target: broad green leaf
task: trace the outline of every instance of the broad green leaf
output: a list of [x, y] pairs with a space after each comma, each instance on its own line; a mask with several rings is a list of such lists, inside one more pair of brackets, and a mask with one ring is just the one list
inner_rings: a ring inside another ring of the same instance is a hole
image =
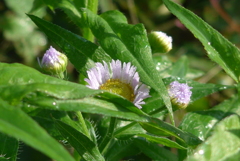
[[[189, 58], [191, 58], [191, 57], [187, 57], [188, 58], [188, 61], [186, 60], [186, 57], [181, 57], [180, 60], [174, 64], [174, 67], [172, 61], [170, 61], [170, 59], [166, 55], [155, 54], [153, 55], [153, 61], [154, 61], [156, 69], [159, 71], [159, 74], [160, 76], [163, 77], [163, 78], [170, 77], [170, 76], [173, 76], [174, 73], [172, 73], [174, 71], [174, 69], [172, 69], [173, 67], [176, 68], [176, 70], [179, 70], [182, 69], [183, 71], [178, 71], [182, 73], [182, 75], [178, 75], [178, 77], [185, 77], [186, 76], [187, 79], [190, 79], [192, 80], [196, 78], [198, 78], [206, 73], [204, 71], [187, 67], [189, 66], [187, 65], [188, 63], [187, 62], [189, 61]], [[192, 59], [190, 59], [190, 63]], [[184, 64], [184, 63], [187, 63], [187, 64]], [[185, 76], [184, 73], [186, 73]], [[183, 63], [182, 65], [181, 63]], [[176, 65], [178, 65], [177, 67]], [[178, 67], [180, 68], [178, 69]], [[177, 73], [175, 75], [176, 75]]]
[[[40, 107], [53, 110], [74, 111], [79, 111], [87, 113], [96, 114], [101, 114], [107, 116], [121, 118], [129, 120], [143, 122], [147, 122], [151, 121], [156, 122], [155, 126], [161, 126], [161, 129], [169, 134], [174, 136], [178, 136], [179, 129], [170, 125], [159, 120], [153, 120], [146, 114], [134, 106], [132, 103], [121, 97], [111, 93], [94, 90], [89, 89], [83, 85], [72, 83], [41, 74], [35, 70], [28, 67], [24, 67], [23, 65], [8, 65], [4, 64], [0, 64], [3, 67], [0, 73], [6, 75], [6, 80], [2, 79], [2, 83], [6, 85], [1, 88], [1, 97], [5, 98], [9, 97], [13, 99], [15, 97], [18, 99], [17, 104], [23, 103], [30, 106]], [[188, 143], [192, 136], [186, 135], [186, 137], [182, 139]], [[6, 71], [13, 71], [12, 75], [8, 75]], [[9, 84], [10, 79], [10, 86], [6, 86]], [[185, 136], [181, 135], [180, 138]], [[31, 72], [31, 75], [27, 74]], [[15, 68], [15, 73], [13, 70]], [[39, 81], [41, 83], [36, 83]], [[13, 66], [12, 70], [11, 66]], [[11, 85], [16, 84], [18, 85]]]
[[[67, 99], [72, 99], [85, 97], [95, 95], [102, 92], [97, 90], [92, 90], [82, 85], [62, 80], [49, 76], [42, 74], [34, 69], [20, 64], [10, 64], [0, 63], [0, 75], [2, 79], [0, 79], [0, 86], [1, 84], [0, 93], [0, 97], [13, 103], [17, 103], [29, 94], [34, 91], [36, 93], [35, 97], [41, 97], [36, 94], [40, 93], [44, 96], [50, 96], [59, 98], [64, 99], [69, 98]], [[31, 73], [31, 75], [28, 74]]]
[[182, 149], [186, 149], [186, 148], [173, 141], [169, 139], [164, 137], [160, 137], [146, 134], [138, 134], [136, 135], [144, 138], [146, 138], [146, 140], [147, 140], [154, 143], [161, 144], [165, 146], [175, 148]]
[[1, 155], [5, 157], [5, 158], [9, 158], [8, 161], [16, 161], [17, 157], [18, 150], [19, 146], [18, 140], [2, 133], [0, 131], [0, 158], [1, 160]]
[[119, 124], [119, 126], [115, 129], [114, 136], [115, 137], [119, 140], [126, 140], [130, 138], [131, 138], [137, 134], [143, 134], [147, 132], [144, 130], [143, 129], [138, 123], [126, 121], [120, 121]]
[[157, 136], [173, 136], [183, 143], [184, 145], [189, 146], [195, 146], [202, 142], [201, 141], [199, 138], [192, 134], [188, 132], [183, 131], [171, 125], [160, 120], [155, 118], [151, 118], [150, 120], [149, 118], [149, 122], [141, 122], [140, 125], [148, 132]]
[[209, 58], [211, 59], [220, 65], [236, 82], [239, 82], [240, 76], [240, 53], [239, 49], [226, 39], [218, 32], [200, 18], [192, 12], [169, 0], [163, 0], [163, 2], [172, 13], [177, 17], [178, 17], [181, 22], [193, 33], [195, 37], [199, 39], [205, 48], [208, 53]]
[[109, 148], [104, 156], [105, 156], [106, 160], [113, 161], [115, 161], [123, 159], [124, 157], [137, 155], [139, 152], [139, 151], [134, 145], [132, 140], [128, 140], [123, 142], [124, 141], [120, 141], [116, 139], [115, 139], [111, 142], [111, 146], [110, 144]]
[[84, 160], [91, 161], [101, 161], [105, 160], [101, 155], [98, 149], [96, 144], [90, 140], [87, 136], [68, 125], [63, 122], [56, 120], [55, 123], [60, 132], [66, 139], [77, 151], [84, 159]]
[[27, 144], [45, 154], [51, 158], [60, 161], [74, 161], [74, 160], [71, 156], [64, 148], [64, 147], [51, 137], [50, 137], [48, 133], [43, 129], [34, 121], [27, 115], [18, 108], [13, 107], [8, 104], [4, 101], [0, 99], [1, 108], [0, 109], [0, 131], [9, 135], [15, 138], [18, 138]]
[[163, 101], [155, 91], [151, 90], [150, 89], [150, 93], [151, 97], [146, 99], [146, 104], [141, 107], [143, 107], [142, 110], [147, 113], [150, 114], [152, 112], [157, 111], [159, 112], [155, 112], [157, 113], [161, 112], [157, 110], [161, 109], [163, 106], [164, 108], [163, 110], [167, 109], [164, 106], [164, 105]]
[[[69, 117], [67, 114], [67, 112], [63, 111], [49, 110], [37, 108], [35, 106], [35, 111], [32, 111], [28, 113], [26, 113], [30, 116], [42, 127], [53, 137], [57, 140], [64, 140], [63, 136], [62, 136], [56, 128], [55, 125], [54, 120], [57, 119], [63, 121], [68, 124], [72, 126], [77, 129], [81, 129], [75, 126], [74, 126], [76, 122], [69, 118]], [[23, 109], [26, 109], [30, 107], [27, 107]]]
[[239, 115], [232, 115], [228, 117], [219, 122], [214, 128], [210, 137], [207, 138], [206, 141], [201, 144], [194, 150], [193, 154], [189, 156], [186, 160], [187, 161], [216, 161], [225, 160], [225, 161], [229, 159], [232, 160], [236, 160], [236, 161], [240, 159], [240, 154], [239, 156], [240, 151], [239, 146], [240, 148], [240, 119]]
[[72, 100], [59, 100], [51, 98], [46, 98], [40, 99], [39, 98], [37, 102], [35, 99], [31, 99], [25, 100], [28, 104], [34, 105], [40, 107], [42, 107], [54, 110], [75, 111], [79, 111], [87, 113], [96, 114], [100, 114], [108, 116], [122, 118], [130, 120], [141, 121], [147, 121], [147, 120], [146, 116], [142, 116], [135, 113], [125, 108], [124, 109], [124, 105], [120, 105], [107, 101], [96, 98], [87, 97], [85, 98], [78, 99]]
[[[144, 122], [141, 124], [146, 124], [147, 126], [150, 124], [146, 123], [150, 120], [154, 123], [154, 130], [158, 130], [163, 131], [169, 135], [172, 135], [189, 144], [196, 144], [198, 143], [197, 138], [186, 133], [184, 133], [180, 130], [160, 120], [155, 119], [152, 119], [146, 115], [141, 115], [141, 113], [138, 114], [126, 108], [126, 107], [130, 105], [124, 103], [124, 99], [120, 97], [113, 97], [112, 101], [109, 97], [108, 101], [101, 99], [101, 95], [99, 95], [99, 98], [86, 97], [79, 99], [73, 99], [75, 100], [69, 99], [69, 100], [56, 98], [42, 97], [44, 98], [36, 97], [38, 98], [29, 96], [23, 100], [27, 103], [27, 104], [54, 110], [75, 111], [79, 111], [87, 113], [97, 114], [101, 114], [107, 116], [121, 118], [130, 120]], [[115, 99], [123, 100], [122, 104], [115, 103]], [[137, 109], [136, 107], [132, 106], [128, 108], [133, 108]], [[51, 93], [48, 89], [48, 93], [50, 94]]]
[[209, 136], [210, 132], [215, 125], [216, 124], [221, 120], [228, 116], [228, 115], [236, 113], [236, 114], [240, 115], [240, 102], [238, 97], [233, 97], [232, 99], [225, 101], [211, 109], [210, 110], [202, 111], [191, 112], [186, 115], [181, 123], [180, 128], [185, 131], [190, 132], [198, 137], [202, 140], [204, 140]]
[[[147, 115], [133, 105], [133, 104], [122, 97], [110, 93], [97, 90], [93, 90], [88, 88], [83, 85], [77, 84], [51, 77], [40, 73], [34, 69], [18, 64], [8, 64], [0, 63], [0, 74], [3, 78], [0, 82], [3, 86], [0, 89], [0, 97], [5, 99], [12, 103], [19, 104], [24, 98], [24, 102], [31, 105], [30, 101], [31, 99], [32, 105], [36, 105], [41, 104], [41, 107], [50, 107], [55, 110], [59, 108], [59, 110], [79, 110], [81, 109], [86, 112], [103, 114], [107, 111], [111, 112], [110, 116], [117, 115], [115, 116], [121, 115], [126, 118], [136, 118], [137, 120], [146, 121], [146, 117], [132, 113], [135, 112], [142, 115]], [[119, 104], [123, 104], [123, 106], [115, 106], [111, 101]], [[97, 94], [99, 99], [92, 97]], [[84, 106], [78, 107], [80, 103]], [[92, 105], [92, 109], [87, 107]], [[106, 99], [102, 101], [100, 98]], [[109, 102], [105, 100], [107, 99], [111, 102]], [[27, 74], [31, 72], [31, 75]], [[95, 108], [97, 108], [96, 110], [92, 110]]]
[[158, 73], [152, 60], [152, 56], [150, 46], [147, 37], [146, 30], [142, 24], [130, 25], [126, 23], [126, 18], [120, 12], [116, 11], [109, 11], [101, 15], [101, 17], [92, 13], [92, 12], [86, 9], [82, 9], [82, 16], [83, 20], [86, 24], [90, 28], [97, 39], [102, 48], [114, 59], [118, 59], [124, 62], [131, 62], [135, 66], [136, 66], [142, 81], [157, 91], [158, 95], [162, 97], [165, 104], [170, 114], [173, 123], [173, 116], [172, 109], [169, 97], [166, 88], [163, 83]]
[[133, 140], [136, 147], [140, 149], [142, 152], [143, 153], [148, 156], [153, 160], [157, 160], [162, 161], [160, 160], [169, 161], [178, 161], [178, 159], [176, 155], [168, 150], [156, 144], [151, 143], [147, 142], [144, 140], [137, 138]]
[[166, 55], [154, 54], [153, 57], [153, 61], [155, 65], [155, 67], [158, 71], [159, 75], [164, 78], [165, 77], [169, 77], [171, 72], [172, 64], [173, 64], [171, 60], [170, 62], [170, 60]]
[[[64, 140], [63, 136], [60, 133], [56, 128], [54, 123], [52, 119], [51, 117], [51, 119], [42, 117], [38, 117], [34, 116], [36, 117], [31, 117], [42, 127], [53, 137], [58, 140]], [[49, 117], [48, 114], [47, 116]]]
[[184, 56], [180, 58], [172, 67], [171, 76], [174, 76], [184, 78], [186, 76], [188, 69], [188, 60], [186, 56]]
[[49, 22], [43, 20], [37, 17], [32, 15], [28, 15], [31, 19], [54, 43], [58, 45], [78, 71], [80, 71], [86, 74], [86, 71], [90, 68], [94, 66], [94, 62], [100, 62], [104, 61], [109, 62], [111, 58], [102, 50], [102, 48], [91, 42], [71, 32]]
[[42, 1], [49, 7], [53, 10], [56, 9], [61, 8], [74, 23], [82, 30], [83, 36], [85, 38], [90, 41], [94, 41], [94, 38], [92, 34], [90, 29], [84, 26], [84, 22], [81, 21], [81, 16], [79, 10], [81, 8], [87, 8], [94, 12], [95, 13], [97, 13], [97, 10], [98, 0], [91, 1], [85, 0], [79, 0], [75, 1], [67, 0], [50, 0], [52, 1], [46, 0], [40, 0]]
[[72, 99], [88, 97], [92, 96], [93, 94], [97, 94], [101, 92], [101, 91], [94, 90], [90, 90], [90, 89], [82, 85], [73, 83], [65, 84], [38, 83], [30, 83], [32, 84], [22, 85], [15, 85], [2, 87], [0, 90], [1, 94], [0, 97], [12, 103], [13, 104], [21, 103], [21, 100], [24, 98], [28, 99], [32, 98], [39, 99], [42, 97], [52, 97], [62, 99]]

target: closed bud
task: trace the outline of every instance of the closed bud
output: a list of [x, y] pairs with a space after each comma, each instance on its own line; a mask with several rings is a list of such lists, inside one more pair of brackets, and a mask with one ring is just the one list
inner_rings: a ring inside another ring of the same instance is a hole
[[152, 50], [153, 52], [154, 53], [165, 53], [169, 52], [172, 48], [172, 37], [167, 35], [166, 33], [159, 31], [155, 31], [151, 32], [148, 36], [149, 42]]
[[47, 73], [60, 78], [63, 78], [63, 73], [66, 69], [67, 65], [67, 61], [68, 61], [66, 56], [55, 49], [51, 46], [50, 47], [46, 52], [43, 57], [41, 62], [39, 62], [39, 64], [43, 70]]

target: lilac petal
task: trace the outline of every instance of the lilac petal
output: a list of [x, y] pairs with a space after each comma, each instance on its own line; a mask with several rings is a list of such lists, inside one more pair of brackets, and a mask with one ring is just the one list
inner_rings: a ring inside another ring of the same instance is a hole
[[180, 104], [188, 105], [191, 99], [190, 99], [192, 92], [189, 90], [193, 88], [191, 86], [190, 88], [187, 84], [176, 82], [178, 81], [173, 81], [175, 82], [170, 83], [168, 91], [169, 95], [172, 99], [176, 100], [177, 103]]

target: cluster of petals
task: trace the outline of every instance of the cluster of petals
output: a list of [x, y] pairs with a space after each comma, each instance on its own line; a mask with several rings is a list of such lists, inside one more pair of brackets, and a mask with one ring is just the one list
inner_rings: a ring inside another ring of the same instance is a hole
[[44, 66], [55, 66], [53, 65], [57, 62], [58, 64], [59, 60], [60, 55], [61, 57], [61, 53], [59, 53], [56, 49], [51, 46], [50, 47], [46, 52], [44, 55], [40, 65], [43, 67]]
[[191, 95], [192, 95], [192, 93], [190, 89], [192, 89], [192, 87], [190, 87], [186, 84], [184, 83], [180, 83], [177, 81], [172, 81], [174, 82], [170, 83], [168, 90], [169, 95], [171, 99], [172, 99], [179, 105], [187, 106], [189, 104]]
[[109, 66], [104, 60], [102, 64], [98, 62], [95, 64], [96, 66], [87, 71], [88, 76], [89, 77], [84, 80], [89, 84], [86, 86], [92, 89], [99, 89], [101, 85], [102, 85], [111, 79], [116, 79], [122, 82], [122, 83], [129, 84], [132, 88], [134, 92], [134, 100], [133, 102], [136, 107], [141, 108], [142, 108], [141, 105], [146, 103], [143, 100], [148, 97], [150, 97], [149, 92], [149, 88], [144, 84], [140, 83], [140, 78], [135, 66], [132, 66], [130, 62], [126, 63], [125, 62], [123, 63], [119, 60], [112, 60]]

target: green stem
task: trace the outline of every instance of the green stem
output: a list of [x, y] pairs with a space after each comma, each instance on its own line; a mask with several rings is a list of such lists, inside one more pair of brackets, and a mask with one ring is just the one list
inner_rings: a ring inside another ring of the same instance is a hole
[[77, 151], [75, 150], [77, 149], [74, 149], [73, 156], [75, 160], [76, 161], [80, 161], [81, 157]]
[[113, 138], [114, 131], [116, 123], [117, 123], [117, 118], [111, 117], [110, 124], [107, 131], [105, 136], [104, 137], [102, 141], [99, 145], [99, 149], [102, 154], [104, 153], [104, 152], [107, 148], [109, 144]]
[[[98, 6], [98, 0], [85, 0], [84, 3], [85, 6], [86, 4], [85, 8], [87, 8], [93, 12], [95, 14], [97, 14]], [[90, 28], [85, 28], [84, 26], [83, 31], [83, 37], [92, 42], [94, 41], [94, 36], [91, 31]]]
[[90, 138], [90, 135], [87, 127], [84, 119], [81, 112], [79, 111], [77, 111], [76, 114], [77, 117], [80, 125], [81, 125], [83, 129], [83, 133]]

